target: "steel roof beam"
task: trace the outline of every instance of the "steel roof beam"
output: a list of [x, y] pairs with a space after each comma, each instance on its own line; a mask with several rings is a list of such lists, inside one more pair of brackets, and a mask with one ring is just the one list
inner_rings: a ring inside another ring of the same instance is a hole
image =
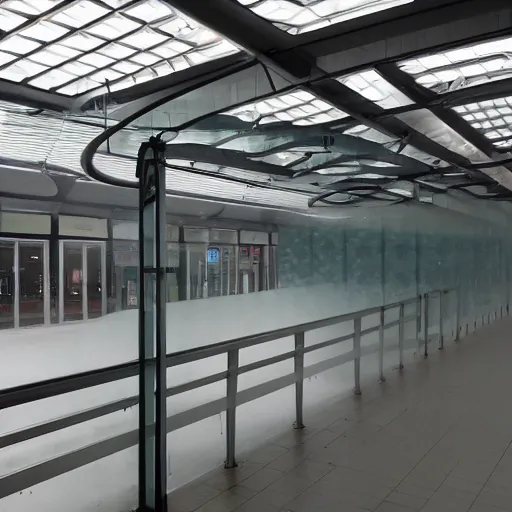
[[477, 41], [511, 34], [512, 6], [509, 0], [465, 0], [422, 12], [374, 26], [368, 25], [360, 30], [323, 39], [320, 32], [318, 36], [320, 40], [301, 46], [318, 60], [318, 66], [330, 73], [344, 72], [371, 66], [380, 61], [392, 61]]
[[454, 111], [449, 108], [434, 104], [437, 94], [417, 84], [413, 77], [399, 69], [397, 65], [393, 64], [378, 64], [375, 69], [390, 83], [414, 101], [420, 104], [428, 104], [430, 111], [474, 146], [491, 158], [496, 151], [490, 140], [476, 130], [460, 116]]
[[[466, 158], [450, 151], [398, 120], [390, 117], [379, 117], [385, 114], [384, 110], [334, 79], [327, 77], [324, 71], [316, 66], [315, 58], [303, 50], [287, 50], [283, 54], [282, 50], [287, 48], [287, 38], [293, 37], [254, 15], [253, 13], [236, 2], [228, 0], [217, 0], [216, 9], [204, 9], [203, 0], [165, 0], [169, 3], [198, 21], [251, 51], [266, 64], [272, 67], [277, 73], [281, 73], [291, 81], [308, 89], [348, 113], [361, 122], [400, 139], [407, 137], [415, 147], [435, 157], [457, 166], [466, 166], [469, 162]], [[257, 37], [262, 23], [266, 25], [265, 37]], [[269, 53], [268, 48], [274, 48]]]

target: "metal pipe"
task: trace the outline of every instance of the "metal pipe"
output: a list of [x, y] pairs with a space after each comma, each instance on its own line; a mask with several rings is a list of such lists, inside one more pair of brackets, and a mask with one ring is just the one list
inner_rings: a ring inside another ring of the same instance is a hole
[[360, 368], [361, 346], [361, 317], [354, 318], [354, 336], [353, 341], [354, 363], [354, 374], [355, 384], [354, 393], [357, 395], [361, 395], [360, 376]]
[[304, 429], [303, 416], [303, 397], [304, 363], [304, 357], [305, 335], [303, 331], [295, 334], [295, 345], [294, 368], [297, 381], [295, 385], [296, 397], [295, 395], [296, 403], [296, 416], [295, 429]]
[[237, 395], [238, 377], [239, 355], [239, 349], [228, 351], [228, 363], [227, 392], [226, 421], [226, 456], [225, 467], [226, 469], [237, 467], [235, 455], [236, 437], [236, 407]]

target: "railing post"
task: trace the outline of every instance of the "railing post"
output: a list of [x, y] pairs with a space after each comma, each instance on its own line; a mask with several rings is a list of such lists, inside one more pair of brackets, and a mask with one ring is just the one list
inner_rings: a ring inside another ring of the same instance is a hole
[[444, 326], [444, 291], [442, 290], [440, 291], [439, 300], [439, 332], [438, 349], [441, 350], [444, 348], [444, 334], [443, 330]]
[[[455, 341], [459, 341], [460, 339], [460, 333], [461, 329], [460, 322], [461, 304], [459, 290], [458, 288], [455, 292], [456, 296], [456, 328]], [[466, 335], [467, 333], [467, 327], [466, 329]]]
[[300, 429], [304, 428], [303, 419], [303, 389], [304, 385], [303, 381], [304, 377], [304, 356], [305, 336], [304, 332], [295, 333], [295, 345], [294, 368], [296, 379], [295, 389], [296, 393], [296, 417], [295, 428]]
[[354, 393], [357, 395], [361, 395], [360, 376], [360, 368], [361, 346], [361, 317], [359, 317], [354, 319], [353, 351], [354, 353], [354, 374], [355, 384]]
[[239, 355], [239, 349], [228, 351], [228, 365], [227, 388], [226, 430], [226, 456], [225, 467], [226, 469], [237, 467], [235, 455], [236, 431], [236, 406], [238, 379]]
[[416, 338], [418, 350], [419, 353], [420, 345], [421, 334], [422, 324], [422, 296], [418, 294], [416, 304]]
[[404, 338], [404, 313], [405, 307], [403, 303], [401, 303], [399, 309], [399, 363], [398, 367], [400, 370], [404, 368], [403, 361]]
[[424, 298], [424, 337], [425, 335], [424, 344], [424, 357], [427, 358], [428, 356], [428, 340], [429, 332], [428, 334], [429, 324], [429, 295], [425, 293]]
[[379, 321], [379, 382], [385, 382], [384, 371], [383, 372], [384, 360], [384, 334], [385, 314], [385, 310], [383, 306], [380, 310]]

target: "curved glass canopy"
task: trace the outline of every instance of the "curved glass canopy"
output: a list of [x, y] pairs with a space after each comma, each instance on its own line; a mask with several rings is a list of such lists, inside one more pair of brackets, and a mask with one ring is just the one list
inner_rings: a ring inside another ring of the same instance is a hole
[[[411, 15], [420, 19], [425, 8], [422, 2], [409, 0], [221, 0], [209, 11], [200, 0], [6, 0], [0, 4], [0, 84], [10, 101], [0, 104], [0, 163], [24, 163], [31, 168], [96, 179], [119, 185], [135, 186], [136, 156], [141, 143], [159, 135], [167, 144], [167, 190], [173, 194], [292, 208], [319, 206], [391, 204], [406, 201], [428, 201], [432, 193], [464, 193], [469, 197], [500, 201], [512, 199], [512, 177], [508, 152], [512, 145], [512, 122], [510, 38], [478, 35], [478, 41], [432, 45], [436, 51], [414, 48], [401, 55], [393, 59], [377, 53], [369, 65], [367, 55], [377, 47], [354, 48], [351, 57], [343, 53], [344, 28], [381, 27], [367, 33], [369, 41], [382, 36], [383, 43], [396, 35], [400, 15], [409, 20], [404, 34], [411, 30]], [[386, 34], [385, 23], [396, 15], [398, 20]], [[428, 18], [434, 34], [438, 20]], [[321, 68], [327, 61], [329, 72]]]

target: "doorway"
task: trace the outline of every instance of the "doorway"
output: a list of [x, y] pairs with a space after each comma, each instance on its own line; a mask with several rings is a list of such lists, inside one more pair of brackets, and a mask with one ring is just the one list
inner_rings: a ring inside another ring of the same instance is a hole
[[59, 322], [85, 320], [99, 317], [105, 315], [107, 311], [106, 282], [106, 242], [60, 241], [59, 246]]
[[49, 263], [49, 245], [48, 241], [28, 240], [0, 239], [0, 329], [23, 327], [50, 323]]

